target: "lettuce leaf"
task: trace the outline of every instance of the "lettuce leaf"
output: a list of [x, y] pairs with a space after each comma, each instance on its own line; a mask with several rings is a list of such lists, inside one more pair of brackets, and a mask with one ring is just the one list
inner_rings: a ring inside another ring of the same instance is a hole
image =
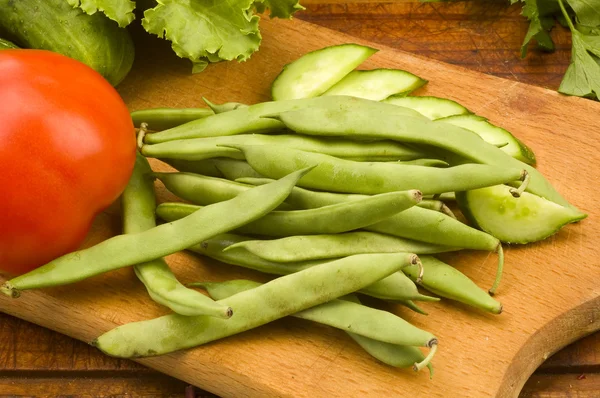
[[252, 14], [253, 0], [159, 0], [157, 6], [145, 11], [142, 25], [148, 32], [171, 41], [173, 50], [182, 58], [188, 58], [194, 62], [199, 62], [204, 59], [233, 60], [243, 61], [248, 59], [253, 52], [257, 50], [260, 44], [261, 38], [258, 28], [259, 17]]
[[203, 70], [209, 63], [234, 60], [245, 61], [259, 48], [261, 41], [259, 29], [259, 17], [254, 11], [263, 12], [269, 9], [271, 17], [290, 18], [294, 12], [303, 9], [296, 0], [158, 0], [158, 5], [145, 11], [142, 26], [149, 32], [172, 42], [172, 48], [179, 57], [191, 59], [194, 73]]
[[[142, 25], [146, 31], [172, 42], [172, 48], [178, 56], [192, 60], [194, 74], [204, 70], [209, 63], [234, 60], [245, 61], [259, 48], [261, 41], [259, 29], [259, 17], [255, 12], [263, 13], [269, 10], [270, 18], [291, 18], [295, 12], [304, 9], [297, 0], [158, 0], [154, 1], [138, 0], [139, 6], [145, 9]], [[73, 7], [79, 7], [86, 13], [91, 15], [97, 12], [102, 12], [109, 18], [117, 22], [120, 27], [126, 27], [136, 18], [133, 12], [136, 7], [136, 1], [126, 0], [65, 0]]]
[[92, 15], [99, 11], [104, 13], [109, 18], [117, 22], [120, 27], [125, 27], [133, 21], [135, 17], [133, 11], [136, 5], [135, 1], [125, 0], [66, 0], [73, 7], [79, 7], [87, 14]]

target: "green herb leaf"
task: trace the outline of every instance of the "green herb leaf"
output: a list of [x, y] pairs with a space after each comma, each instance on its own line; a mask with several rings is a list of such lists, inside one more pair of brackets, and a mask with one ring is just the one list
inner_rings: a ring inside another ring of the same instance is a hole
[[[167, 39], [171, 41], [173, 50], [182, 58], [188, 58], [194, 62], [206, 65], [207, 60], [211, 61], [235, 59], [239, 61], [247, 60], [260, 44], [261, 38], [258, 28], [259, 17], [252, 14], [252, 8], [254, 0], [230, 0], [208, 1], [186, 0], [159, 0], [159, 4], [155, 7], [145, 11], [142, 25], [148, 32]], [[197, 65], [196, 70], [202, 67]]]
[[600, 36], [587, 36], [574, 29], [572, 32], [572, 43], [573, 43], [571, 64], [569, 66], [562, 81], [558, 91], [564, 94], [585, 97], [598, 98], [600, 95], [600, 65], [592, 54], [600, 56]]
[[588, 51], [600, 57], [600, 36], [595, 35], [591, 35], [579, 34], [579, 37], [582, 39], [585, 46]]
[[134, 1], [126, 0], [67, 0], [72, 7], [79, 7], [87, 14], [92, 15], [99, 11], [103, 12], [108, 18], [117, 22], [120, 27], [125, 27], [133, 21], [135, 17], [132, 11], [135, 9], [136, 5]]
[[600, 1], [596, 0], [567, 0], [568, 3], [575, 12], [580, 23], [589, 26], [596, 26], [600, 25]]
[[270, 9], [270, 18], [284, 18], [288, 19], [297, 11], [306, 9], [300, 5], [298, 0], [256, 0], [255, 5], [258, 12], [264, 12], [267, 8]]
[[597, 98], [600, 96], [600, 65], [594, 55], [600, 55], [600, 43], [599, 36], [593, 35], [587, 35], [576, 29], [562, 1], [558, 0], [559, 7], [572, 33], [572, 51], [571, 62], [564, 76], [558, 91], [565, 94], [584, 97]]
[[576, 29], [585, 35], [600, 35], [600, 26], [598, 27], [590, 27], [585, 25], [577, 24], [575, 26]]
[[531, 40], [535, 39], [539, 46], [543, 49], [549, 51], [554, 51], [554, 44], [549, 33], [554, 25], [554, 19], [553, 14], [558, 10], [558, 6], [555, 0], [524, 0], [524, 4], [522, 14], [530, 20], [530, 25], [521, 48], [521, 58], [526, 56], [528, 46]]

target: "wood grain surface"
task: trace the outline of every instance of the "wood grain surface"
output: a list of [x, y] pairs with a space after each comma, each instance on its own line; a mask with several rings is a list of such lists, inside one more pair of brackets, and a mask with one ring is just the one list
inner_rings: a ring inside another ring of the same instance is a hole
[[[557, 30], [555, 35], [563, 45], [560, 51], [551, 55], [532, 53], [524, 62], [518, 59], [517, 50], [520, 40], [515, 32], [519, 30], [524, 34], [526, 27], [516, 8], [495, 7], [494, 14], [477, 13], [478, 6], [471, 3], [437, 4], [394, 3], [344, 4], [306, 1], [307, 9], [300, 18], [375, 42], [515, 80], [556, 87], [568, 61], [568, 36]], [[0, 315], [0, 396], [113, 395], [182, 396], [186, 383], [164, 376], [132, 362], [105, 357], [96, 350], [80, 342], [9, 316]], [[152, 105], [191, 106], [200, 104], [199, 97], [204, 94], [215, 100], [265, 99], [270, 76], [258, 66], [261, 58], [269, 57], [270, 46], [278, 33], [267, 20], [265, 24], [265, 47], [245, 67], [218, 65], [219, 70], [191, 78], [187, 75], [187, 65], [174, 59], [162, 45], [154, 49], [156, 42], [144, 38], [134, 74], [121, 89], [130, 106], [139, 108]], [[570, 185], [590, 187], [582, 182], [583, 177], [572, 171], [561, 175], [560, 166], [579, 169], [598, 161], [589, 149], [572, 160], [567, 149], [551, 148], [552, 142], [562, 143], [566, 140], [580, 149], [585, 123], [581, 129], [558, 131], [560, 125], [573, 125], [564, 117], [565, 111], [548, 106], [558, 99], [546, 94], [530, 103], [531, 95], [513, 96], [521, 86], [483, 79], [490, 85], [470, 82], [484, 91], [460, 98], [465, 104], [486, 103], [479, 110], [500, 124], [509, 126], [536, 149], [544, 172], [556, 178], [551, 181], [573, 202], [589, 211], [595, 206], [593, 191], [586, 194], [590, 198], [582, 199]], [[600, 338], [595, 334], [550, 358], [529, 381], [521, 395], [525, 397], [560, 397], [575, 392], [582, 397], [592, 397], [599, 389]], [[266, 329], [267, 341], [289, 353], [287, 346], [278, 340], [289, 334], [315, 339], [307, 351], [315, 359], [305, 379], [314, 381], [316, 376], [330, 366], [339, 372], [339, 362], [372, 361], [335, 332], [293, 321], [284, 321]], [[530, 249], [531, 255], [510, 250], [507, 264], [547, 265], [548, 254], [559, 259], [567, 257], [572, 269], [582, 255], [567, 252], [576, 240], [579, 251], [589, 249], [586, 238], [597, 231], [597, 224], [589, 219], [548, 242]], [[534, 280], [522, 292], [528, 300], [541, 301], [550, 307], [544, 319], [556, 315], [556, 300], [572, 298], [580, 293], [562, 291]], [[443, 95], [470, 88], [460, 83], [470, 81], [473, 77], [450, 79], [448, 74], [440, 76], [427, 61], [413, 60], [408, 69], [432, 74], [441, 86], [431, 84], [426, 91]], [[49, 325], [58, 314], [68, 315], [57, 329], [65, 331], [80, 319], [88, 319], [94, 315], [115, 325], [123, 318], [108, 311], [99, 313], [91, 301], [89, 313], [70, 313], [58, 308], [56, 313], [49, 313], [45, 320]], [[78, 290], [97, 285], [91, 292], [101, 295], [131, 290], [132, 294], [141, 294], [130, 272], [120, 271], [108, 276], [110, 281], [119, 281], [119, 288], [104, 292], [99, 289], [105, 279], [97, 278], [97, 284], [72, 286]], [[318, 34], [307, 42], [297, 39], [305, 33], [295, 23], [301, 34], [277, 39], [289, 41], [275, 44], [285, 54], [272, 63], [279, 65], [301, 48], [320, 44]], [[471, 324], [480, 318], [449, 304], [433, 311], [431, 316], [455, 311]], [[541, 358], [530, 352], [525, 352], [526, 372], [531, 372], [548, 352], [548, 341], [540, 341], [545, 351]], [[477, 21], [489, 14], [489, 22], [504, 39], [494, 42], [487, 38], [491, 28], [478, 28]], [[469, 262], [483, 266], [473, 275], [491, 280], [483, 271], [491, 269], [492, 259], [468, 258]], [[209, 360], [229, 370], [233, 365], [215, 346]], [[379, 54], [370, 66], [407, 62], [403, 55], [390, 59]], [[503, 335], [518, 338], [526, 328], [507, 329], [509, 324], [501, 324]], [[77, 299], [81, 295], [62, 289], [53, 289], [57, 298]], [[567, 272], [567, 277], [555, 269], [547, 271], [556, 278], [576, 278], [577, 273]], [[225, 395], [230, 387], [204, 385], [204, 387]], [[118, 231], [118, 220], [108, 216], [103, 221], [112, 225], [113, 231]], [[28, 304], [0, 303], [19, 307], [11, 312], [26, 312]], [[472, 367], [485, 366], [474, 362], [458, 371], [470, 375]], [[251, 393], [255, 381], [242, 382], [244, 393]], [[573, 329], [573, 324], [555, 328], [567, 335]], [[598, 149], [597, 137], [590, 132], [590, 147]], [[566, 109], [579, 107], [580, 101], [567, 100]], [[585, 104], [582, 112], [595, 116], [593, 106]], [[591, 262], [588, 268], [597, 279], [597, 262]], [[518, 126], [527, 114], [534, 114], [533, 122], [527, 118], [527, 126]], [[189, 277], [195, 271], [182, 265], [182, 275]], [[249, 355], [260, 363], [260, 347]], [[481, 396], [475, 389], [457, 396]], [[240, 343], [260, 343], [249, 337], [243, 336]], [[499, 62], [505, 54], [509, 62], [504, 70]], [[226, 267], [224, 273], [210, 274], [215, 278], [235, 271]], [[445, 360], [436, 360], [438, 369], [452, 356], [449, 352]], [[510, 275], [518, 282], [531, 275]], [[378, 365], [370, 363], [363, 371], [379, 369]], [[220, 76], [223, 83], [215, 89], [215, 76]], [[499, 94], [481, 102], [486, 93]], [[477, 60], [468, 51], [483, 53]], [[590, 328], [598, 322], [598, 314], [594, 315]], [[501, 351], [507, 344], [502, 342], [494, 350]], [[564, 159], [564, 163], [549, 164], [554, 159]], [[226, 382], [237, 389], [235, 378]], [[222, 344], [239, 345], [240, 341], [228, 341]], [[517, 316], [517, 312], [503, 314], [509, 318]], [[404, 380], [405, 374], [389, 376]], [[573, 339], [563, 336], [562, 345]], [[482, 322], [505, 322], [483, 318]], [[145, 313], [155, 313], [160, 309], [152, 308]], [[544, 68], [543, 62], [550, 62], [550, 68]], [[200, 272], [211, 272], [203, 265]], [[315, 328], [326, 336], [315, 335]], [[505, 365], [492, 363], [494, 369]], [[576, 333], [586, 333], [588, 329], [583, 328]], [[236, 348], [227, 346], [227, 353]], [[473, 76], [462, 72], [458, 76]], [[41, 382], [44, 388], [34, 387]]]

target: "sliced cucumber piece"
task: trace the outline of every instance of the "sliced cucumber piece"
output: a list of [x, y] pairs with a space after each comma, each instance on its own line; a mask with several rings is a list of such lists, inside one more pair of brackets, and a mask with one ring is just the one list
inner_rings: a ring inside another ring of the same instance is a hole
[[341, 80], [323, 94], [324, 96], [333, 95], [344, 95], [357, 97], [376, 101], [380, 101], [392, 95], [406, 95], [427, 83], [427, 81], [409, 72], [403, 70], [387, 69], [375, 69], [371, 70], [354, 70], [348, 74]]
[[448, 99], [429, 96], [412, 96], [394, 95], [381, 101], [387, 103], [413, 109], [430, 119], [434, 120], [451, 116], [460, 115], [467, 115], [472, 113], [468, 109], [456, 102]]
[[282, 71], [273, 82], [271, 90], [272, 97], [274, 101], [290, 99], [309, 98], [319, 96], [345, 77], [350, 72], [378, 50], [373, 48], [356, 44], [344, 44], [335, 46], [326, 47], [306, 54], [284, 67]]
[[525, 192], [518, 198], [513, 197], [510, 191], [511, 187], [504, 185], [499, 185], [491, 187], [483, 188], [465, 192], [457, 192], [455, 197], [464, 216], [481, 229], [506, 243], [518, 243], [523, 244], [542, 240], [554, 234], [564, 225], [581, 220], [587, 216], [576, 210], [554, 203], [536, 195]]
[[453, 116], [441, 119], [438, 121], [452, 124], [474, 132], [479, 135], [487, 142], [497, 146], [504, 143], [508, 143], [500, 147], [500, 149], [515, 158], [523, 162], [531, 165], [535, 165], [536, 159], [532, 150], [508, 131], [492, 124], [483, 117], [475, 115], [461, 115], [459, 116]]

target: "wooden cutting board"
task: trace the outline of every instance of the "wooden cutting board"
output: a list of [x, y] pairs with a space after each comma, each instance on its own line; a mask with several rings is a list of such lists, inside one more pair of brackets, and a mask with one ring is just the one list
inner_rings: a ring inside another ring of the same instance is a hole
[[[504, 279], [497, 296], [506, 310], [499, 316], [488, 315], [451, 302], [424, 304], [430, 315], [425, 317], [395, 306], [385, 307], [439, 336], [440, 341], [433, 380], [427, 374], [392, 368], [376, 362], [341, 331], [291, 318], [191, 350], [138, 361], [222, 396], [295, 396], [318, 397], [342, 396], [481, 397], [516, 397], [527, 378], [548, 356], [575, 340], [600, 329], [600, 266], [596, 251], [600, 229], [600, 191], [596, 166], [600, 165], [600, 104], [591, 101], [565, 97], [551, 91], [512, 82], [377, 46], [381, 50], [361, 67], [390, 67], [406, 69], [430, 81], [418, 94], [438, 95], [457, 100], [475, 112], [508, 129], [533, 148], [539, 160], [539, 169], [569, 201], [590, 215], [585, 221], [567, 227], [546, 241], [524, 247], [507, 247]], [[203, 95], [215, 102], [236, 101], [251, 103], [269, 99], [269, 85], [282, 66], [306, 52], [332, 44], [361, 41], [300, 21], [262, 21], [263, 45], [249, 62], [215, 64], [199, 75], [190, 75], [190, 64], [173, 56], [166, 43], [139, 34], [135, 68], [119, 90], [132, 110], [149, 107], [201, 107]], [[155, 317], [167, 312], [150, 300], [130, 269], [123, 269], [64, 287], [25, 292], [18, 301], [0, 296], [0, 310], [87, 342], [104, 332], [123, 323]], [[265, 279], [257, 273], [180, 253], [167, 258], [182, 282], [236, 278]], [[484, 287], [490, 286], [495, 270], [496, 257], [483, 252], [449, 256], [449, 261]], [[118, 203], [98, 217], [85, 245], [90, 245], [120, 232]], [[170, 196], [158, 185], [161, 200]]]

